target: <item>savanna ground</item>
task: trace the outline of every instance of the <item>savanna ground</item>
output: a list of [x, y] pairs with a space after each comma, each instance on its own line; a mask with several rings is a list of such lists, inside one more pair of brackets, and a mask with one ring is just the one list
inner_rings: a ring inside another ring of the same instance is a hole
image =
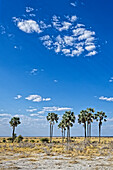
[[93, 169], [97, 170], [106, 169], [112, 170], [113, 168], [113, 138], [101, 138], [101, 142], [99, 143], [98, 144], [98, 139], [97, 137], [93, 137], [85, 140], [84, 139], [83, 137], [71, 137], [71, 141], [67, 150], [66, 138], [62, 146], [62, 138], [58, 137], [54, 137], [53, 139], [53, 143], [52, 144], [44, 142], [44, 144], [41, 140], [42, 137], [24, 137], [23, 141], [19, 143], [15, 143], [17, 142], [12, 143], [8, 140], [7, 139], [9, 138], [0, 138], [0, 170], [4, 170], [7, 169], [11, 170], [22, 169], [46, 169], [50, 170], [55, 169], [62, 169], [66, 170], [71, 169], [76, 170], [89, 169]]

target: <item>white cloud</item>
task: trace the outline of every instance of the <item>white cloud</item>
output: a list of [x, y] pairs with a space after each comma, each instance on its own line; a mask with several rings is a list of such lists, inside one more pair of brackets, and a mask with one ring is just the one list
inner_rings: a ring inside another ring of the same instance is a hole
[[87, 51], [91, 51], [95, 49], [97, 47], [94, 45], [88, 45], [90, 46], [86, 46], [85, 48]]
[[38, 102], [42, 101], [42, 97], [39, 95], [30, 95], [24, 99], [32, 101], [34, 102]]
[[109, 82], [113, 82], [113, 77], [111, 77], [109, 81]]
[[44, 114], [46, 112], [59, 111], [57, 112], [61, 111], [72, 110], [72, 108], [64, 107], [58, 107], [55, 106], [51, 107], [43, 107], [43, 109], [37, 113], [42, 114]]
[[55, 83], [59, 82], [57, 81], [59, 80], [54, 80]]
[[19, 29], [27, 33], [31, 33], [35, 32], [38, 33], [44, 32], [45, 29], [48, 29], [48, 34], [42, 34], [44, 35], [40, 37], [40, 39], [45, 47], [50, 50], [54, 50], [55, 53], [60, 54], [64, 54], [62, 55], [73, 57], [82, 55], [87, 56], [93, 56], [97, 54], [97, 47], [96, 43], [95, 32], [89, 29], [85, 28], [85, 25], [77, 22], [78, 20], [77, 16], [76, 15], [68, 16], [70, 15], [64, 16], [64, 19], [63, 19], [59, 16], [53, 15], [53, 16], [50, 23], [48, 24], [47, 24], [43, 21], [35, 21], [30, 19], [28, 20], [21, 19], [14, 17], [13, 19]]
[[22, 98], [22, 96], [21, 95], [17, 95], [17, 96], [13, 98], [16, 99], [16, 100]]
[[32, 69], [30, 73], [34, 75], [36, 75], [38, 70], [39, 69], [33, 68], [35, 69]]
[[6, 32], [6, 30], [4, 26], [2, 25], [0, 25], [0, 32], [1, 34], [5, 34]]
[[81, 40], [87, 39], [86, 40], [89, 38], [91, 38], [92, 35], [95, 35], [95, 32], [93, 31], [85, 30], [83, 34], [78, 37], [79, 42]]
[[26, 7], [26, 12], [28, 13], [34, 11], [34, 9], [30, 7]]
[[32, 109], [26, 109], [27, 112], [33, 112], [38, 110], [34, 108]]
[[77, 5], [77, 3], [76, 0], [73, 4], [73, 2], [69, 4], [72, 5], [74, 7], [78, 6]]
[[69, 21], [73, 22], [77, 21], [77, 16], [75, 15], [71, 16], [70, 18], [70, 16], [66, 16], [66, 17]]
[[50, 101], [52, 99], [50, 98], [44, 98], [41, 100], [46, 101]]
[[94, 50], [94, 51], [88, 53], [86, 56], [93, 56], [98, 53]]
[[109, 101], [113, 101], [113, 97], [106, 97], [102, 96], [98, 98], [101, 100]]
[[30, 95], [24, 99], [29, 100], [35, 102], [48, 101], [52, 100], [50, 99], [52, 98], [43, 98], [39, 95]]
[[21, 30], [27, 33], [31, 33], [36, 32], [37, 33], [41, 33], [42, 31], [40, 28], [39, 24], [35, 21], [30, 19], [28, 20], [21, 19], [14, 17], [13, 16], [13, 20], [16, 24], [17, 22], [17, 27]]
[[4, 114], [0, 114], [0, 117], [11, 117], [11, 114], [10, 114], [2, 113]]

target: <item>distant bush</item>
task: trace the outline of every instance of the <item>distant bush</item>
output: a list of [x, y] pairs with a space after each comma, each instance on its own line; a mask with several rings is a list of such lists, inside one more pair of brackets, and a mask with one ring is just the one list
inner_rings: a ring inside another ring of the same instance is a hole
[[19, 143], [23, 140], [23, 138], [20, 134], [16, 139], [16, 142]]
[[41, 138], [40, 141], [44, 143], [44, 142], [48, 143], [49, 141], [49, 139], [47, 138]]
[[25, 139], [24, 142], [28, 142], [28, 139]]
[[12, 137], [8, 137], [10, 138], [7, 138], [8, 142], [12, 142]]
[[6, 141], [6, 139], [3, 139], [2, 142], [5, 143]]
[[39, 141], [40, 140], [37, 140], [37, 144]]
[[32, 143], [36, 142], [32, 139], [32, 140], [29, 141]]

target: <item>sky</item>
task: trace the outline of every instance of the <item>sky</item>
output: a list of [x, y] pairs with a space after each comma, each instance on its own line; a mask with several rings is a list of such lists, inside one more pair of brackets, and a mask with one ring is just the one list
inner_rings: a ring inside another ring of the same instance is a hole
[[[59, 116], [59, 123], [65, 111], [72, 110], [76, 116], [76, 121], [71, 130], [71, 136], [80, 136], [84, 135], [83, 126], [78, 124], [77, 117], [81, 110], [90, 107], [95, 108], [95, 112], [103, 110], [107, 116], [107, 122], [103, 122], [102, 129], [102, 136], [112, 136], [113, 120], [113, 37], [113, 15], [112, 8], [113, 4], [112, 0], [62, 0], [26, 0], [9, 0], [0, 0], [0, 136], [10, 136], [12, 132], [12, 129], [9, 124], [10, 119], [14, 116], [20, 117], [21, 123], [16, 129], [16, 133], [25, 136], [49, 136], [49, 122], [47, 122], [46, 117], [49, 112], [56, 112]], [[92, 135], [98, 136], [98, 123], [94, 121], [92, 127]], [[57, 136], [61, 135], [61, 131], [57, 126], [58, 124], [54, 126], [54, 135]]]

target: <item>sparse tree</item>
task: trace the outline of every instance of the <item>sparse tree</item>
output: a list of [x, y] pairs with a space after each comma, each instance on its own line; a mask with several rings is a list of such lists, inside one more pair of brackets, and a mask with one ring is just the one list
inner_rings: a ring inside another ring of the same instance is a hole
[[47, 122], [48, 120], [50, 124], [50, 144], [52, 142], [53, 132], [53, 125], [56, 123], [54, 122], [58, 123], [58, 119], [59, 119], [58, 115], [54, 113], [48, 113], [48, 116], [45, 118], [47, 118]]
[[95, 113], [95, 118], [97, 122], [98, 120], [99, 124], [99, 144], [100, 142], [101, 131], [102, 123], [104, 120], [106, 123], [107, 119], [106, 120], [107, 116], [105, 113], [106, 112], [101, 111], [101, 112], [98, 111], [96, 115]]
[[61, 120], [61, 121], [58, 126], [58, 128], [61, 128], [62, 136], [62, 144], [63, 144], [65, 136], [65, 132], [66, 128], [64, 121], [65, 120]]
[[87, 108], [87, 136], [90, 137], [91, 137], [91, 123], [93, 122], [94, 118], [94, 112], [95, 112], [94, 108]]
[[85, 139], [86, 137], [86, 129], [87, 115], [87, 111], [86, 110], [82, 110], [78, 116], [78, 122], [79, 124], [83, 123], [85, 135]]
[[62, 118], [63, 118], [63, 123], [64, 121], [65, 126], [67, 129], [67, 145], [69, 143], [70, 139], [70, 128], [74, 125], [72, 124], [76, 122], [75, 121], [76, 117], [75, 118], [74, 112], [68, 111], [66, 111]]
[[14, 142], [15, 136], [15, 129], [20, 123], [21, 125], [20, 118], [18, 117], [14, 117], [10, 119], [12, 120], [9, 122], [13, 129], [12, 136], [12, 142]]

